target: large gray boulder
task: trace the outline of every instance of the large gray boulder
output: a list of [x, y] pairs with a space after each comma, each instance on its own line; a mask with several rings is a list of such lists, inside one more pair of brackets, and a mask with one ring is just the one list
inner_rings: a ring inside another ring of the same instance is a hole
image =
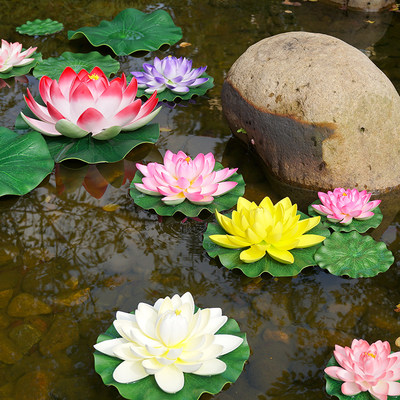
[[365, 189], [376, 192], [381, 192], [400, 185], [400, 97], [389, 79], [360, 51], [340, 40], [327, 35], [303, 32], [290, 32], [267, 38], [250, 47], [232, 66], [224, 83], [222, 91], [223, 110], [232, 132], [252, 146], [272, 173], [285, 182], [313, 189], [331, 189], [337, 187]]
[[333, 3], [340, 4], [343, 8], [347, 8], [364, 11], [371, 12], [377, 12], [384, 9], [388, 8], [396, 3], [394, 0], [328, 0]]

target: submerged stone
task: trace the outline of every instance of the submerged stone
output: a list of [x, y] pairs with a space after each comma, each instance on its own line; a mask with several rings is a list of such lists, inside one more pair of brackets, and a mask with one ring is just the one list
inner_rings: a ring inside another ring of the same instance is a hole
[[27, 293], [21, 293], [12, 299], [8, 307], [8, 315], [15, 317], [24, 317], [43, 314], [48, 314], [52, 311], [50, 307], [37, 298]]
[[20, 351], [25, 354], [41, 339], [42, 333], [33, 326], [29, 324], [21, 324], [23, 325], [18, 325], [11, 329], [9, 336], [14, 342], [17, 346]]
[[74, 344], [78, 341], [79, 337], [79, 330], [77, 322], [69, 316], [64, 314], [61, 314], [56, 316], [48, 332], [44, 336], [40, 342], [40, 352], [44, 355], [49, 355], [53, 354], [70, 346]]
[[6, 364], [13, 364], [17, 362], [21, 359], [23, 355], [22, 353], [16, 344], [11, 340], [2, 332], [0, 334], [0, 361]]
[[390, 81], [362, 52], [340, 40], [327, 35], [303, 32], [291, 32], [277, 35], [260, 41], [249, 48], [232, 66], [224, 83], [222, 93], [223, 110], [233, 133], [253, 147], [269, 171], [284, 182], [308, 188], [329, 190], [338, 187], [365, 189], [372, 191], [383, 191], [399, 186], [400, 179], [400, 97]]
[[15, 388], [15, 398], [19, 400], [48, 400], [50, 399], [49, 395], [52, 378], [52, 374], [45, 371], [32, 371], [21, 377], [18, 381]]
[[11, 289], [6, 289], [8, 290], [4, 290], [0, 291], [0, 308], [5, 308], [8, 304], [8, 303], [12, 296], [13, 292], [13, 290]]

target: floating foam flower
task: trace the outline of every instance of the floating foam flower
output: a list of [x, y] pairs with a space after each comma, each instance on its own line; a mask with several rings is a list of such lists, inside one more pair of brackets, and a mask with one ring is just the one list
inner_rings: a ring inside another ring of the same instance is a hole
[[192, 61], [183, 57], [178, 58], [170, 56], [161, 60], [155, 56], [154, 65], [148, 64], [143, 64], [144, 71], [142, 72], [137, 71], [131, 72], [137, 79], [139, 88], [146, 88], [144, 93], [152, 93], [157, 90], [158, 94], [168, 88], [174, 93], [183, 94], [188, 93], [191, 88], [197, 87], [208, 81], [208, 78], [204, 77], [200, 77], [205, 71], [207, 67], [203, 67], [192, 69]]
[[200, 153], [193, 160], [180, 150], [176, 155], [168, 150], [164, 157], [164, 164], [154, 163], [150, 163], [146, 166], [141, 164], [136, 164], [137, 167], [144, 176], [141, 183], [135, 183], [136, 189], [143, 193], [154, 196], [165, 196], [161, 199], [165, 204], [172, 205], [176, 205], [181, 203], [186, 199], [195, 204], [210, 204], [214, 200], [214, 196], [222, 195], [235, 187], [238, 183], [232, 181], [222, 182], [237, 172], [237, 168], [232, 169], [226, 168], [218, 171], [214, 171], [215, 159], [211, 152], [205, 155]]
[[26, 65], [33, 62], [35, 58], [29, 58], [30, 55], [36, 51], [37, 47], [31, 47], [25, 51], [21, 51], [23, 45], [17, 42], [13, 43], [9, 43], [2, 39], [1, 43], [0, 52], [0, 72], [3, 73], [10, 71], [14, 67], [18, 67]]
[[81, 138], [91, 133], [93, 138], [101, 140], [111, 139], [123, 131], [133, 131], [145, 125], [157, 115], [161, 108], [154, 110], [157, 104], [156, 92], [143, 105], [140, 99], [135, 100], [137, 89], [137, 82], [133, 78], [128, 86], [124, 75], [109, 81], [101, 69], [96, 67], [89, 73], [83, 69], [77, 74], [72, 68], [66, 67], [58, 81], [45, 76], [40, 79], [39, 86], [40, 94], [45, 106], [40, 105], [35, 100], [28, 89], [25, 99], [28, 106], [38, 119], [31, 118], [21, 113], [22, 117], [29, 126], [47, 136], [59, 136], [63, 135], [72, 138]]
[[312, 234], [304, 234], [320, 223], [320, 217], [316, 217], [300, 220], [300, 216], [297, 212], [297, 204], [292, 205], [290, 199], [286, 197], [274, 205], [269, 197], [265, 197], [259, 205], [240, 197], [237, 204], [237, 211], [233, 211], [231, 219], [217, 212], [216, 217], [219, 224], [229, 234], [225, 235], [211, 235], [210, 240], [220, 246], [232, 249], [238, 249], [249, 247], [240, 253], [240, 259], [245, 263], [253, 263], [264, 257], [266, 253], [271, 257], [281, 263], [292, 264], [295, 260], [289, 249], [311, 247], [323, 241], [326, 237]]
[[359, 220], [368, 220], [374, 216], [373, 210], [380, 204], [381, 200], [369, 201], [371, 194], [364, 190], [360, 192], [356, 189], [351, 189], [337, 188], [332, 191], [328, 191], [328, 193], [321, 192], [317, 193], [322, 204], [312, 206], [319, 214], [326, 215], [328, 220], [332, 222], [339, 222], [342, 224], [347, 225], [351, 223], [353, 218]]
[[202, 376], [209, 376], [223, 373], [227, 367], [225, 363], [219, 357], [236, 349], [242, 344], [243, 339], [234, 335], [216, 333], [227, 321], [227, 317], [223, 316], [220, 308], [209, 308], [195, 311], [194, 301], [191, 294], [187, 291], [183, 296], [175, 295], [171, 298], [160, 299], [152, 306], [141, 302], [134, 314], [117, 312], [117, 318], [113, 323], [121, 338], [105, 340], [96, 344], [95, 349], [107, 355], [124, 360], [115, 369], [113, 373], [114, 380], [120, 383], [129, 383], [138, 381], [150, 375], [154, 375], [156, 383], [164, 392], [175, 393], [181, 390], [185, 383], [184, 372]]
[[387, 342], [378, 341], [370, 345], [367, 341], [354, 339], [352, 343], [351, 348], [347, 347], [335, 346], [334, 356], [339, 366], [329, 366], [325, 369], [325, 373], [332, 378], [339, 381], [343, 381], [341, 388], [341, 392], [345, 395], [350, 396], [354, 396], [361, 392], [369, 392], [375, 399], [382, 400], [387, 400], [389, 396], [396, 396], [400, 395], [400, 377], [400, 352], [391, 353], [390, 344]]

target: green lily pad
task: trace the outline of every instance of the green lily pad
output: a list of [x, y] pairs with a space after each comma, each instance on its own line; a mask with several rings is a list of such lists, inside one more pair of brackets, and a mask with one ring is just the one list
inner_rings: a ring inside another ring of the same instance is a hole
[[[383, 217], [382, 213], [379, 207], [377, 207], [373, 210], [374, 216], [367, 220], [358, 220], [353, 218], [352, 222], [348, 225], [344, 225], [339, 222], [332, 222], [328, 220], [326, 216], [320, 214], [310, 205], [308, 208], [308, 212], [310, 216], [320, 216], [323, 224], [327, 227], [335, 231], [340, 232], [345, 232], [356, 231], [360, 233], [364, 233], [370, 229], [378, 227], [382, 221]], [[318, 205], [322, 203], [318, 200], [312, 203], [314, 205]]]
[[[161, 101], [168, 101], [173, 102], [177, 99], [185, 100], [189, 100], [195, 96], [201, 96], [205, 94], [208, 90], [214, 87], [214, 78], [205, 73], [200, 76], [202, 78], [206, 77], [210, 79], [203, 84], [199, 86], [194, 88], [190, 88], [189, 92], [185, 94], [180, 94], [172, 92], [171, 90], [167, 88], [163, 91], [161, 93], [157, 93], [157, 98]], [[148, 98], [152, 95], [145, 92], [145, 88], [138, 88], [137, 97], [144, 97]]]
[[[273, 259], [267, 254], [261, 259], [253, 263], [245, 263], [240, 260], [240, 254], [243, 249], [229, 249], [220, 246], [210, 240], [210, 235], [219, 234], [226, 234], [226, 232], [219, 224], [213, 223], [209, 223], [204, 234], [203, 247], [211, 258], [219, 257], [221, 264], [228, 269], [238, 268], [247, 276], [253, 278], [259, 276], [265, 271], [275, 277], [285, 277], [298, 275], [305, 267], [316, 265], [314, 258], [315, 253], [321, 244], [306, 248], [290, 250], [294, 257], [294, 264], [283, 264]], [[320, 223], [306, 234], [314, 234], [329, 237], [330, 231]], [[301, 220], [309, 217], [305, 214], [298, 212]]]
[[31, 69], [35, 67], [38, 63], [42, 61], [42, 57], [41, 53], [37, 52], [32, 53], [28, 58], [33, 58], [34, 60], [28, 64], [22, 66], [18, 66], [14, 67], [10, 70], [4, 73], [0, 73], [0, 79], [6, 79], [17, 76], [21, 76], [29, 73]]
[[[326, 385], [326, 391], [329, 395], [334, 396], [341, 400], [377, 400], [368, 392], [361, 392], [357, 395], [351, 396], [344, 395], [341, 390], [341, 386], [343, 383], [343, 381], [335, 380], [325, 373]], [[332, 356], [327, 365], [327, 367], [332, 366], [341, 366], [337, 362], [334, 356]], [[400, 400], [400, 396], [388, 396], [387, 399], [390, 400]]]
[[[134, 131], [122, 132], [110, 140], [101, 140], [93, 139], [91, 134], [79, 139], [69, 138], [65, 136], [52, 137], [48, 136], [43, 136], [48, 146], [51, 155], [56, 163], [71, 159], [76, 159], [88, 163], [93, 164], [105, 162], [110, 163], [120, 161], [134, 148], [141, 144], [146, 143], [154, 144], [158, 140], [160, 133], [159, 124], [149, 124]], [[19, 132], [23, 133], [32, 130], [19, 114], [15, 123], [15, 129]], [[26, 116], [37, 118], [27, 106], [22, 111]], [[38, 103], [42, 105], [44, 104], [40, 96], [35, 98]]]
[[334, 232], [329, 238], [324, 241], [322, 245], [315, 254], [315, 262], [322, 268], [326, 269], [331, 273], [338, 276], [347, 275], [352, 278], [367, 277], [373, 277], [379, 273], [387, 271], [394, 262], [394, 257], [392, 253], [383, 242], [377, 242], [369, 236], [363, 236], [355, 231], [348, 233], [344, 233]]
[[24, 34], [32, 36], [37, 36], [48, 35], [59, 32], [64, 29], [63, 24], [57, 21], [52, 20], [48, 18], [44, 20], [36, 19], [32, 21], [28, 21], [24, 24], [16, 28], [16, 31], [21, 34]]
[[9, 195], [24, 195], [36, 187], [46, 176], [53, 171], [54, 163], [50, 155], [45, 141], [40, 133], [36, 132], [30, 132], [24, 135], [20, 135], [4, 127], [0, 127], [0, 196]]
[[[216, 333], [233, 335], [243, 338], [243, 343], [235, 350], [218, 358], [226, 363], [227, 369], [221, 374], [210, 376], [201, 376], [188, 373], [184, 374], [185, 383], [183, 388], [178, 392], [174, 394], [170, 394], [163, 391], [159, 388], [155, 381], [154, 376], [150, 375], [145, 378], [130, 384], [125, 384], [119, 383], [114, 380], [112, 375], [114, 370], [123, 360], [108, 356], [97, 351], [94, 352], [95, 368], [96, 372], [100, 375], [105, 385], [110, 385], [115, 386], [123, 397], [127, 399], [133, 400], [196, 400], [204, 393], [216, 394], [221, 391], [225, 384], [235, 382], [243, 370], [244, 364], [249, 357], [250, 352], [245, 333], [240, 332], [240, 329], [236, 321], [232, 319], [228, 319], [227, 323]], [[99, 336], [97, 342], [119, 338], [120, 336], [112, 324], [105, 334]]]
[[179, 41], [182, 37], [182, 30], [175, 25], [170, 15], [165, 10], [157, 10], [151, 13], [147, 14], [132, 8], [128, 8], [119, 13], [112, 21], [101, 21], [98, 27], [84, 27], [77, 30], [68, 32], [68, 39], [74, 39], [84, 37], [95, 47], [103, 45], [110, 47], [118, 56], [127, 55], [137, 51], [152, 51], [157, 50], [164, 44], [172, 45]]
[[[154, 209], [157, 214], [163, 216], [171, 216], [178, 212], [180, 212], [188, 217], [197, 217], [202, 210], [207, 210], [213, 214], [216, 210], [221, 211], [229, 209], [235, 205], [236, 205], [238, 198], [244, 194], [245, 190], [245, 184], [242, 175], [235, 173], [228, 179], [225, 181], [234, 181], [239, 183], [234, 188], [225, 194], [220, 196], [216, 196], [214, 200], [211, 204], [203, 205], [197, 205], [190, 202], [186, 199], [181, 203], [177, 205], [167, 205], [160, 199], [164, 196], [153, 196], [145, 194], [137, 190], [133, 183], [142, 183], [143, 175], [138, 169], [130, 187], [130, 195], [137, 205], [145, 209]], [[214, 170], [217, 171], [224, 168], [220, 163], [216, 162]]]
[[65, 52], [60, 55], [62, 56], [49, 58], [44, 60], [33, 69], [33, 74], [37, 79], [45, 75], [53, 79], [58, 79], [65, 68], [69, 66], [77, 73], [84, 69], [90, 72], [96, 66], [102, 69], [107, 77], [118, 72], [120, 65], [118, 61], [113, 59], [110, 55], [104, 56], [95, 51], [88, 53], [79, 53]]

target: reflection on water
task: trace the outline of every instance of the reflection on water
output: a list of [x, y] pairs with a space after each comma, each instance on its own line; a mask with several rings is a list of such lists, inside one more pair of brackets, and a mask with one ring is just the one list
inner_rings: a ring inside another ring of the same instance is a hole
[[[251, 152], [232, 139], [220, 109], [220, 89], [225, 75], [236, 58], [251, 44], [269, 35], [292, 30], [308, 30], [334, 34], [367, 51], [396, 84], [400, 52], [399, 14], [367, 15], [342, 12], [333, 7], [317, 2], [305, 2], [299, 7], [284, 6], [278, 1], [197, 0], [193, 1], [172, 0], [161, 3], [146, 1], [135, 1], [135, 7], [143, 10], [166, 9], [183, 29], [183, 40], [193, 45], [183, 48], [175, 47], [138, 58], [120, 57], [122, 68], [127, 74], [155, 55], [162, 57], [169, 54], [193, 58], [195, 65], [208, 65], [208, 73], [215, 77], [216, 87], [194, 102], [164, 108], [157, 118], [162, 130], [157, 146], [147, 145], [135, 149], [125, 160], [114, 164], [90, 166], [74, 162], [64, 163], [33, 192], [23, 197], [1, 198], [0, 258], [0, 400], [81, 400], [121, 398], [114, 388], [105, 387], [93, 369], [92, 346], [97, 336], [109, 326], [116, 310], [131, 311], [142, 301], [153, 303], [158, 298], [191, 290], [197, 305], [222, 307], [225, 314], [235, 318], [247, 335], [253, 354], [237, 382], [212, 398], [224, 400], [243, 399], [316, 400], [329, 398], [324, 391], [323, 369], [335, 343], [349, 345], [353, 337], [394, 342], [399, 335], [399, 316], [393, 310], [398, 303], [400, 231], [399, 200], [396, 194], [383, 199], [384, 223], [374, 233], [375, 240], [384, 240], [395, 254], [396, 262], [389, 271], [374, 278], [354, 279], [331, 276], [325, 271], [310, 266], [297, 277], [275, 279], [269, 276], [251, 279], [236, 271], [229, 271], [207, 256], [202, 247], [202, 235], [213, 216], [205, 213], [199, 221], [178, 216], [163, 218], [135, 206], [129, 195], [129, 185], [135, 172], [135, 162], [161, 161], [166, 149], [182, 150], [193, 156], [200, 152], [212, 151], [225, 166], [238, 166], [246, 181], [246, 197], [258, 202], [268, 193], [275, 202], [287, 194], [304, 209], [315, 194], [298, 190], [266, 179]], [[125, 0], [109, 1], [54, 1], [49, 9], [47, 1], [29, 1], [8, 2], [4, 8], [0, 36], [10, 40], [24, 40], [24, 46], [38, 45], [45, 57], [59, 55], [65, 51], [87, 52], [93, 49], [84, 41], [66, 41], [66, 31], [86, 25], [97, 25], [100, 19], [109, 19], [133, 3]], [[9, 82], [10, 86], [0, 90], [0, 112], [2, 124], [10, 128], [22, 107], [26, 84]], [[29, 19], [43, 18], [43, 8], [47, 17], [62, 21], [67, 28], [63, 32], [38, 39], [18, 35], [14, 28]], [[37, 88], [37, 81], [30, 76], [29, 87]], [[376, 17], [375, 25], [363, 22]]]

